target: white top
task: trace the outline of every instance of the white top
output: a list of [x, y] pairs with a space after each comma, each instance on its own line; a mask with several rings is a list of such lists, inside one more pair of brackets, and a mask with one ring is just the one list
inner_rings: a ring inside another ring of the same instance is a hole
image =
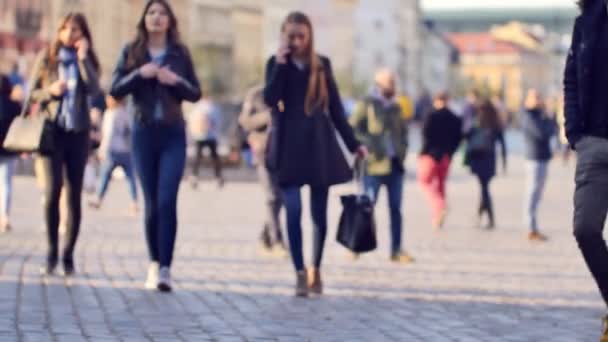
[[106, 110], [103, 120], [102, 129], [102, 139], [100, 148], [100, 152], [106, 154], [111, 152], [118, 153], [129, 153], [131, 150], [131, 138], [132, 122], [127, 109], [125, 106]]

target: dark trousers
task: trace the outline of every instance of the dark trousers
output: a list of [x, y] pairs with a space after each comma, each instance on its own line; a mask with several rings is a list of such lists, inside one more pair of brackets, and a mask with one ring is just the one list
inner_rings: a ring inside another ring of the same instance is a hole
[[[302, 213], [301, 186], [290, 187], [282, 188], [282, 194], [287, 216], [287, 228], [292, 259], [296, 271], [302, 271], [305, 269], [303, 255], [302, 230], [301, 219]], [[312, 219], [314, 225], [313, 244], [313, 263], [315, 268], [319, 269], [321, 265], [327, 232], [327, 215], [328, 187], [311, 187], [310, 200]]]
[[575, 180], [576, 184], [574, 199], [574, 234], [587, 265], [595, 279], [606, 304], [608, 305], [608, 249], [603, 237], [604, 226], [608, 209], [608, 140], [592, 137], [585, 137], [576, 145], [578, 158]]
[[402, 237], [402, 201], [404, 178], [404, 172], [401, 168], [393, 167], [393, 168], [390, 174], [383, 176], [366, 176], [364, 179], [366, 193], [371, 193], [375, 202], [377, 201], [380, 188], [382, 185], [386, 186], [388, 198], [390, 216], [391, 240], [391, 252], [393, 255], [401, 251]]
[[75, 133], [57, 129], [55, 137], [55, 150], [49, 155], [41, 157], [44, 170], [45, 183], [44, 210], [49, 248], [48, 253], [48, 261], [52, 263], [58, 261], [60, 211], [59, 207], [61, 191], [64, 184], [67, 197], [67, 241], [64, 248], [63, 261], [73, 261], [73, 255], [80, 229], [82, 213], [81, 206], [84, 174], [89, 152], [89, 131]]
[[478, 213], [481, 217], [484, 213], [487, 214], [491, 225], [495, 224], [494, 219], [494, 213], [493, 202], [490, 190], [490, 184], [493, 177], [489, 177], [484, 175], [476, 175], [480, 186], [480, 204]]
[[144, 196], [146, 237], [150, 259], [159, 263], [161, 267], [171, 267], [177, 231], [177, 201], [179, 188], [186, 162], [186, 136], [184, 124], [175, 124], [171, 125], [155, 123], [145, 125], [136, 124], [133, 133], [133, 153], [135, 165], [140, 181]]
[[203, 151], [206, 147], [209, 149], [214, 169], [214, 174], [217, 179], [222, 179], [222, 167], [218, 152], [217, 151], [217, 140], [213, 139], [209, 139], [207, 140], [197, 141], [195, 147], [195, 157], [193, 165], [193, 175], [198, 178], [203, 156]]
[[256, 167], [260, 183], [263, 188], [266, 198], [266, 219], [262, 233], [262, 241], [266, 247], [271, 247], [277, 244], [283, 244], [283, 239], [279, 214], [283, 206], [283, 202], [281, 198], [281, 192], [276, 178], [268, 169], [264, 160], [260, 158]]

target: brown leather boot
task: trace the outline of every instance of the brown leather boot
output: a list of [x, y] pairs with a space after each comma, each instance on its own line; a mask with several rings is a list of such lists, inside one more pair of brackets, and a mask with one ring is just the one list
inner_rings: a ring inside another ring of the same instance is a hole
[[296, 273], [296, 279], [295, 296], [298, 297], [308, 297], [309, 291], [308, 286], [308, 282], [307, 273], [304, 271], [300, 271]]
[[317, 295], [322, 295], [323, 293], [323, 283], [321, 277], [320, 270], [315, 268], [309, 268], [308, 271], [308, 287], [311, 293]]

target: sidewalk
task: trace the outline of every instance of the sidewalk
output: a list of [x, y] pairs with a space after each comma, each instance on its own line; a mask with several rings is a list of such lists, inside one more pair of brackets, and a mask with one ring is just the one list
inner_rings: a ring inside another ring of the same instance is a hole
[[[552, 166], [547, 195], [541, 213], [541, 223], [552, 240], [547, 245], [532, 245], [526, 240], [522, 222], [523, 169], [521, 160], [512, 159], [508, 176], [497, 179], [494, 185], [498, 226], [495, 233], [472, 229], [473, 214], [477, 205], [477, 185], [465, 170], [457, 166], [452, 176], [449, 191], [451, 211], [444, 234], [436, 235], [431, 231], [427, 208], [416, 183], [407, 182], [405, 197], [405, 246], [418, 260], [411, 267], [388, 264], [388, 214], [383, 193], [378, 212], [380, 250], [354, 263], [334, 240], [339, 210], [338, 194], [351, 190], [348, 185], [331, 193], [330, 223], [325, 268], [327, 295], [321, 298], [306, 300], [292, 298], [294, 276], [289, 260], [263, 259], [256, 254], [256, 240], [261, 228], [262, 194], [254, 182], [229, 182], [224, 190], [218, 190], [214, 183], [205, 184], [195, 193], [185, 183], [180, 201], [180, 227], [175, 267], [176, 293], [164, 295], [142, 290], [147, 261], [141, 219], [127, 216], [128, 199], [126, 184], [114, 182], [102, 212], [85, 211], [81, 238], [77, 253], [78, 276], [68, 282], [61, 278], [40, 278], [38, 269], [43, 260], [45, 244], [38, 193], [32, 178], [19, 178], [15, 185], [14, 231], [0, 239], [0, 341], [432, 341], [595, 341], [600, 334], [601, 300], [575, 245], [570, 226], [573, 169], [555, 162]], [[305, 246], [309, 256], [311, 231], [305, 206]]]

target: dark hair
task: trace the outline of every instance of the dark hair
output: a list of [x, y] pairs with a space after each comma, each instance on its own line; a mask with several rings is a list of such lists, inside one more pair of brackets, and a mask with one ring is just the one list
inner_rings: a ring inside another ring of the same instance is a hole
[[168, 1], [164, 0], [149, 0], [146, 4], [137, 26], [137, 31], [135, 39], [130, 45], [128, 52], [127, 65], [130, 68], [135, 68], [140, 66], [145, 63], [146, 53], [147, 55], [148, 32], [146, 26], [145, 19], [148, 11], [152, 5], [159, 4], [164, 7], [169, 17], [169, 28], [167, 34], [167, 40], [171, 43], [180, 47], [185, 48], [181, 42], [178, 27], [177, 19]]
[[596, 0], [578, 0], [577, 3], [577, 4], [582, 12], [588, 9]]
[[499, 131], [502, 130], [502, 124], [498, 115], [498, 111], [492, 102], [488, 99], [484, 99], [478, 104], [477, 111], [479, 127], [491, 129]]
[[311, 114], [315, 108], [327, 108], [329, 104], [329, 99], [326, 72], [320, 57], [316, 53], [314, 46], [314, 34], [312, 22], [306, 14], [297, 11], [289, 14], [283, 23], [281, 29], [283, 33], [288, 24], [306, 25], [309, 30], [310, 36], [310, 42], [308, 54], [308, 61], [311, 70], [305, 104], [305, 110], [307, 114]]
[[[71, 21], [80, 27], [83, 37], [87, 39], [89, 43], [89, 47], [88, 56], [97, 72], [100, 72], [100, 63], [94, 49], [93, 41], [90, 29], [87, 21], [85, 15], [79, 12], [69, 12], [63, 17], [57, 30], [57, 36], [65, 27]], [[59, 36], [51, 46], [48, 52], [48, 62], [49, 70], [47, 70], [47, 76], [49, 71], [56, 69], [58, 65], [58, 52], [62, 45]]]
[[483, 99], [480, 103], [477, 109], [478, 117], [478, 123], [480, 128], [486, 128], [499, 131], [502, 130], [502, 124], [497, 110], [493, 103], [488, 99]]

